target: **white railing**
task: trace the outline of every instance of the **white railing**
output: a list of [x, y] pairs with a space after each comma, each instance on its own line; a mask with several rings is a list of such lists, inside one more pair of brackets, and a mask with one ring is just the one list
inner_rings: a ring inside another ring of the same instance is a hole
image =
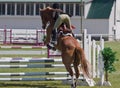
[[30, 30], [24, 29], [26, 30], [22, 29], [0, 29], [0, 43], [3, 44], [36, 44], [36, 45], [40, 44], [44, 45], [43, 39], [46, 34], [45, 30]]

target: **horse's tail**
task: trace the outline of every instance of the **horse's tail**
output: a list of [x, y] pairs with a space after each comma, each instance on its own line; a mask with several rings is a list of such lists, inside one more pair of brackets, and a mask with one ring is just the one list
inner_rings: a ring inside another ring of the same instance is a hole
[[79, 61], [80, 65], [80, 66], [82, 69], [83, 74], [84, 74], [88, 77], [90, 78], [91, 77], [90, 72], [90, 65], [85, 56], [85, 54], [82, 48], [78, 47], [75, 49], [75, 57], [76, 61]]

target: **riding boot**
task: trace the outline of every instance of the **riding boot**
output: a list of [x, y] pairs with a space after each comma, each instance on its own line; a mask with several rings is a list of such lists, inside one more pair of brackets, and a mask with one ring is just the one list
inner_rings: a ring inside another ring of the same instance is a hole
[[52, 47], [50, 43], [48, 45], [47, 43], [47, 48], [50, 49], [54, 50], [55, 52], [56, 50], [56, 49], [53, 45]]
[[53, 44], [57, 44], [57, 29], [54, 29], [52, 32], [52, 39], [51, 43]]
[[48, 44], [47, 45], [48, 48], [54, 50], [55, 51], [56, 50], [55, 46], [57, 43], [57, 30], [54, 29], [52, 32], [52, 39], [50, 43]]

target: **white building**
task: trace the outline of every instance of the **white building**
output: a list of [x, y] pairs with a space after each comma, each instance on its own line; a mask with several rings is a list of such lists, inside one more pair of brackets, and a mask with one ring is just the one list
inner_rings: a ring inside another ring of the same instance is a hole
[[[116, 39], [120, 39], [120, 0], [0, 0], [0, 29], [4, 29], [5, 27], [11, 29], [41, 29], [41, 19], [39, 14], [39, 8], [44, 8], [48, 6], [51, 6], [54, 2], [58, 2], [60, 4], [60, 8], [65, 12], [69, 13], [73, 15], [71, 19], [73, 25], [77, 28], [73, 31], [78, 34], [81, 33], [81, 28], [84, 29], [88, 29], [88, 33], [91, 34], [103, 34], [114, 35]], [[83, 15], [82, 20], [81, 17], [81, 5], [83, 6]], [[81, 1], [83, 1], [83, 5], [81, 3]]]

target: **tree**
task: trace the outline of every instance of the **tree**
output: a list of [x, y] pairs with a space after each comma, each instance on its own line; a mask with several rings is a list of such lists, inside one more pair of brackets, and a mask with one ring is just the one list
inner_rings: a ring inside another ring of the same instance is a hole
[[109, 47], [107, 47], [103, 49], [102, 52], [102, 53], [104, 64], [105, 77], [105, 81], [108, 82], [108, 73], [110, 73], [116, 71], [116, 70], [113, 64], [116, 63], [114, 62], [119, 60], [117, 59], [116, 58], [115, 54], [116, 56], [116, 52], [113, 52], [111, 48]]

